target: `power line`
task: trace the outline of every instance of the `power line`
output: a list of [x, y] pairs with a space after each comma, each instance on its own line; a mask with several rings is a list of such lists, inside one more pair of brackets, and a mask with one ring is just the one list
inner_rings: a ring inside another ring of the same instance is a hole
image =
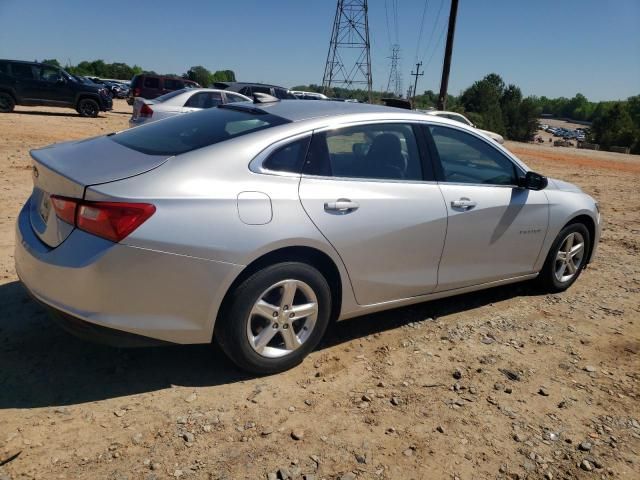
[[420, 27], [418, 39], [416, 46], [415, 58], [417, 62], [418, 56], [419, 48], [422, 38], [424, 27], [424, 22], [426, 13], [428, 6], [428, 0], [425, 0], [424, 6], [420, 23]]
[[441, 0], [439, 5], [438, 12], [434, 18], [434, 23], [430, 34], [429, 39], [426, 44], [425, 51], [423, 55], [418, 58], [420, 58], [424, 59], [429, 48], [431, 44], [431, 40], [433, 39], [433, 35], [435, 31], [439, 21], [443, 6], [445, 0]]

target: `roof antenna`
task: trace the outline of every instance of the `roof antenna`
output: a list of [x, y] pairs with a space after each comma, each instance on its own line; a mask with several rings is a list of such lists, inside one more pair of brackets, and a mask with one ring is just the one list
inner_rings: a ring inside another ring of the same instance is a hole
[[271, 95], [263, 93], [256, 92], [252, 94], [253, 98], [253, 103], [256, 104], [269, 103], [278, 102], [281, 100], [280, 99]]

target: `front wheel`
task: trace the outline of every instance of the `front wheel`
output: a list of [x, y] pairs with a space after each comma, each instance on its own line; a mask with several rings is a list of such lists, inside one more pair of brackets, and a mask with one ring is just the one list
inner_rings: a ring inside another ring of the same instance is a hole
[[77, 110], [79, 114], [83, 117], [93, 117], [93, 118], [97, 117], [100, 110], [98, 104], [95, 100], [86, 98], [79, 101], [77, 106]]
[[215, 339], [223, 350], [241, 369], [257, 374], [270, 374], [287, 370], [300, 363], [318, 344], [325, 332], [329, 321], [331, 309], [331, 293], [327, 281], [317, 269], [304, 263], [287, 262], [270, 266], [251, 275], [232, 292], [216, 324]]
[[575, 223], [565, 226], [557, 237], [549, 252], [543, 268], [538, 278], [540, 285], [546, 290], [552, 292], [558, 292], [566, 290], [575, 282], [586, 265], [591, 241], [588, 229], [581, 223]]

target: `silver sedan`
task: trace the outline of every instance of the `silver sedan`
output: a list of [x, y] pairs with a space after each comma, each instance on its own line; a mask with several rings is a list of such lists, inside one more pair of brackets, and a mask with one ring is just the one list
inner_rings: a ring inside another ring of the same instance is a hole
[[319, 343], [329, 322], [509, 283], [535, 279], [548, 291], [561, 291], [572, 285], [595, 253], [602, 224], [597, 202], [574, 185], [533, 172], [509, 151], [467, 125], [430, 115], [378, 106], [337, 102], [280, 101], [257, 98], [254, 102], [225, 105], [98, 138], [60, 144], [32, 151], [34, 189], [17, 220], [15, 261], [19, 277], [35, 298], [50, 307], [62, 324], [79, 334], [122, 345], [141, 345], [156, 342], [184, 344], [218, 342], [231, 359], [244, 370], [260, 373], [278, 372], [298, 364]]
[[133, 104], [132, 116], [129, 121], [129, 126], [133, 127], [178, 115], [215, 107], [222, 104], [248, 101], [252, 99], [238, 93], [215, 89], [199, 88], [187, 88], [167, 93], [152, 100], [136, 97]]

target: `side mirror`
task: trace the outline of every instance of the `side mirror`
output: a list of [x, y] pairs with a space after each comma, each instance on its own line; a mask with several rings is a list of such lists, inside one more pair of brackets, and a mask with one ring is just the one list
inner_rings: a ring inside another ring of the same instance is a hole
[[520, 179], [520, 186], [527, 189], [532, 190], [541, 190], [547, 187], [548, 183], [548, 179], [542, 175], [532, 171], [528, 171], [525, 176], [525, 177]]

